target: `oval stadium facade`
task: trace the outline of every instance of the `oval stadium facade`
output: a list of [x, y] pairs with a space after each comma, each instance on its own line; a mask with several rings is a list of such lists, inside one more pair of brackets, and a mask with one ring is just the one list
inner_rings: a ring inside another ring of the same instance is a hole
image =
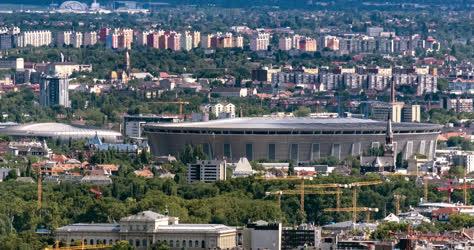
[[[149, 124], [145, 126], [145, 132], [148, 136], [153, 155], [179, 155], [187, 144], [194, 145], [202, 145], [204, 150], [211, 158], [237, 160], [241, 157], [246, 157], [250, 160], [257, 160], [264, 159], [269, 161], [290, 160], [298, 162], [310, 162], [323, 157], [333, 156], [339, 159], [343, 159], [349, 156], [358, 156], [367, 152], [372, 147], [378, 147], [384, 144], [386, 132], [386, 122], [363, 119], [349, 118], [238, 118], [234, 119], [215, 120], [206, 122]], [[397, 154], [401, 152], [404, 160], [416, 154], [423, 154], [432, 160], [436, 146], [436, 139], [441, 129], [441, 125], [418, 123], [393, 123], [394, 150]]]

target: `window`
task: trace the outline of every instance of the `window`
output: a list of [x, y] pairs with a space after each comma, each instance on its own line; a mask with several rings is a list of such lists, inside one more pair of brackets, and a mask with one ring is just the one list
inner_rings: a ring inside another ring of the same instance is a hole
[[91, 245], [95, 244], [94, 243], [94, 240], [92, 238], [89, 243]]
[[182, 242], [182, 247], [186, 247], [186, 241], [184, 239]]
[[86, 246], [88, 241], [87, 240], [87, 239], [84, 239], [83, 241]]
[[176, 247], [179, 247], [180, 245], [178, 240], [176, 240]]
[[224, 146], [224, 156], [229, 159], [233, 158], [232, 157], [231, 149], [231, 145], [227, 143], [225, 143]]
[[425, 140], [421, 140], [423, 141], [420, 141], [419, 154], [425, 155], [426, 151], [425, 153]]
[[332, 156], [338, 159], [340, 159], [340, 157], [341, 145], [339, 144], [333, 144], [332, 149]]
[[297, 162], [298, 162], [298, 150], [299, 152], [298, 144], [291, 144], [290, 151], [290, 160]]
[[276, 149], [276, 145], [274, 144], [269, 144], [268, 147], [268, 159], [270, 160], [274, 160], [276, 159], [276, 155], [275, 153]]
[[189, 240], [188, 242], [188, 246], [191, 247], [192, 247], [192, 240]]
[[199, 246], [199, 242], [197, 239], [195, 242], [195, 248], [198, 248]]
[[208, 159], [212, 159], [213, 157], [212, 153], [212, 149], [209, 143], [205, 143], [204, 145], [203, 143], [203, 150], [206, 155], [207, 155]]
[[135, 246], [138, 247], [140, 246], [140, 240], [137, 239], [135, 242]]
[[245, 147], [246, 157], [249, 161], [253, 160], [253, 145], [251, 144], [246, 144]]
[[147, 245], [147, 240], [145, 239], [142, 240], [142, 245], [146, 247]]
[[[173, 241], [171, 239], [170, 242], [169, 246], [172, 247], [173, 247]], [[178, 247], [178, 242], [177, 245]]]
[[204, 240], [202, 240], [201, 244], [201, 248], [206, 248], [206, 245]]
[[98, 238], [96, 241], [97, 246], [98, 245], [102, 243], [101, 242]]
[[357, 156], [361, 154], [361, 144], [359, 141], [358, 143], [354, 143], [352, 144], [352, 148], [351, 155], [353, 156]]
[[147, 231], [147, 226], [145, 225], [143, 225], [143, 231]]
[[431, 140], [430, 142], [428, 154], [428, 158], [431, 159], [432, 159], [433, 155], [433, 151], [436, 149], [433, 148], [435, 143], [434, 144], [434, 140]]
[[371, 147], [372, 148], [379, 148], [380, 147], [380, 143], [378, 142], [372, 142]]
[[412, 154], [413, 148], [413, 141], [408, 141], [406, 145], [405, 158], [406, 159], [410, 158], [411, 157], [413, 153]]
[[109, 241], [109, 245], [113, 245], [113, 240], [111, 238]]
[[312, 161], [316, 160], [320, 158], [320, 144], [312, 144], [311, 159]]
[[71, 239], [71, 244], [75, 243], [74, 242], [74, 239]]

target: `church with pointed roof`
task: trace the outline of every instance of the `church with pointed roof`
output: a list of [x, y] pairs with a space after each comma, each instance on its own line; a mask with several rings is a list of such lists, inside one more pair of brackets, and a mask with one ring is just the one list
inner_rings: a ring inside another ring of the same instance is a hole
[[[385, 138], [385, 144], [383, 148], [383, 156], [361, 156], [360, 162], [361, 168], [361, 174], [364, 174], [368, 172], [394, 172], [396, 168], [396, 160], [394, 144], [393, 136], [392, 121], [391, 112], [389, 112], [387, 119], [386, 133]], [[391, 95], [390, 100], [392, 105], [395, 101], [395, 96], [394, 83], [391, 86]]]

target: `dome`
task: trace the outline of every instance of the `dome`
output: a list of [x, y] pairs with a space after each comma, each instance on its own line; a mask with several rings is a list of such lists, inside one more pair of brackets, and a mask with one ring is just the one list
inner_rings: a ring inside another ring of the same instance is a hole
[[76, 1], [66, 1], [62, 3], [59, 8], [61, 9], [59, 10], [76, 11], [87, 11], [88, 7], [86, 4]]

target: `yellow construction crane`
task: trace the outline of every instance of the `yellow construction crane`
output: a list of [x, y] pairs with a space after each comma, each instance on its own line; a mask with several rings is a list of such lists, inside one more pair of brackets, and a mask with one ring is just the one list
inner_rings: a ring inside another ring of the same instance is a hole
[[354, 223], [355, 223], [357, 219], [357, 215], [358, 211], [357, 206], [357, 191], [358, 187], [367, 186], [378, 185], [383, 183], [383, 181], [377, 180], [376, 181], [372, 181], [356, 182], [350, 184], [350, 185], [352, 189], [352, 214], [353, 212], [352, 219]]
[[[355, 183], [345, 184], [338, 184], [341, 185], [348, 185], [346, 186], [352, 188], [352, 207], [347, 207], [341, 208], [340, 205], [340, 200], [338, 203], [336, 208], [331, 208], [325, 209], [325, 211], [330, 212], [352, 212], [352, 220], [355, 224], [357, 217], [358, 212], [365, 211], [369, 212], [378, 211], [378, 208], [365, 208], [367, 207], [359, 208], [357, 206], [357, 191], [359, 187], [366, 186], [378, 185], [383, 183], [383, 181], [379, 180], [375, 180], [375, 181], [353, 182]], [[367, 214], [368, 218], [370, 219], [370, 214]], [[347, 187], [345, 186], [341, 186], [338, 188]], [[331, 185], [335, 185], [333, 184], [328, 184]]]
[[183, 106], [186, 105], [190, 104], [190, 103], [186, 101], [179, 100], [177, 101], [164, 101], [150, 102], [152, 103], [169, 104], [178, 104], [179, 106], [179, 115], [183, 115]]
[[350, 184], [344, 184], [332, 183], [329, 183], [325, 184], [308, 184], [303, 187], [310, 189], [313, 188], [317, 189], [328, 188], [335, 188], [336, 190], [336, 208], [340, 208], [341, 206], [341, 200], [342, 188], [349, 188], [350, 186]]
[[[278, 199], [278, 206], [281, 206], [281, 196], [284, 195], [301, 195], [301, 191], [299, 190], [278, 190], [280, 191], [266, 192], [266, 196], [272, 195], [276, 195]], [[304, 190], [304, 195], [339, 195], [343, 192], [339, 191], [316, 190]], [[300, 199], [300, 209], [303, 213], [304, 211], [304, 199]]]
[[396, 215], [400, 214], [400, 202], [401, 200], [406, 198], [406, 196], [399, 194], [394, 194], [395, 202], [395, 209]]
[[304, 183], [306, 179], [311, 180], [312, 180], [312, 177], [298, 176], [288, 176], [284, 177], [271, 177], [267, 178], [263, 177], [257, 177], [257, 179], [265, 180], [266, 181], [299, 181], [301, 182], [299, 186], [300, 187], [299, 191], [294, 190], [290, 190], [293, 191], [298, 192], [299, 196], [300, 194], [300, 199], [301, 211], [303, 215], [304, 213], [304, 197], [305, 193], [304, 188]]

